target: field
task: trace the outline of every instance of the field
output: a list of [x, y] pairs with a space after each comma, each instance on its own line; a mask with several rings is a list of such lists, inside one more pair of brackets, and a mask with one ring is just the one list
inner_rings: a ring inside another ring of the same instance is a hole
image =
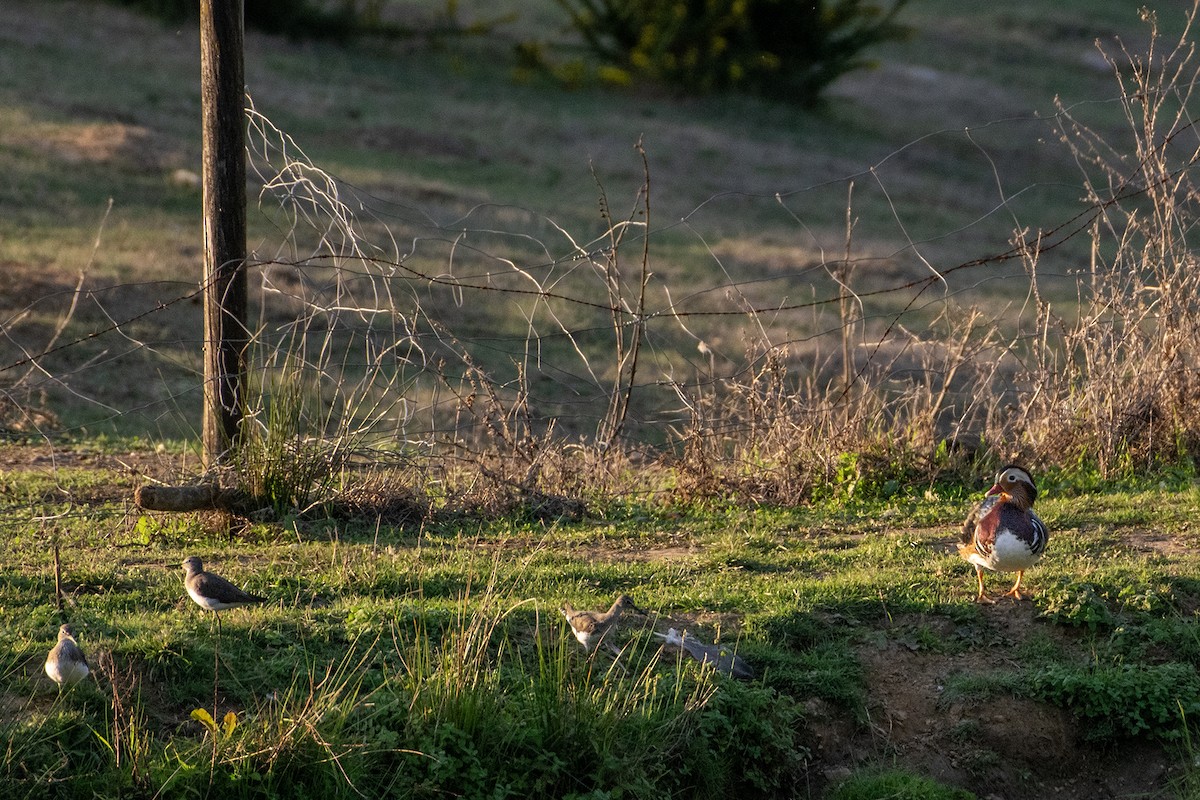
[[[573, 86], [516, 69], [513, 45], [534, 39], [576, 56], [551, 4], [395, 3], [392, 11], [430, 35], [341, 45], [248, 34], [253, 318], [246, 453], [218, 478], [252, 493], [252, 513], [149, 514], [132, 502], [138, 486], [198, 481], [201, 337], [198, 46], [192, 24], [169, 26], [103, 4], [6, 2], [0, 29], [0, 504], [0, 782], [11, 797], [401, 797], [1190, 798], [1200, 796], [1193, 723], [1200, 710], [1197, 431], [1197, 280], [1189, 247], [1195, 199], [1188, 105], [1196, 67], [1175, 44], [1186, 22], [1181, 3], [1158, 8], [1160, 37], [1124, 3], [1013, 3], [987, 10], [928, 0], [905, 9], [914, 37], [878, 49], [879, 67], [841, 78], [822, 107], [807, 112], [751, 97], [679, 97], [660, 87]], [[1026, 576], [1032, 600], [975, 605], [973, 573], [953, 549], [959, 524], [1003, 461], [1030, 463], [1052, 536], [1047, 558]], [[620, 655], [586, 654], [569, 635], [558, 605], [600, 608], [624, 591], [649, 613], [623, 619]], [[220, 626], [185, 597], [180, 562], [188, 555], [268, 601], [222, 613]], [[735, 649], [756, 675], [738, 682], [659, 646], [668, 627]], [[41, 670], [62, 620], [71, 621], [94, 669], [87, 682], [60, 693]]]

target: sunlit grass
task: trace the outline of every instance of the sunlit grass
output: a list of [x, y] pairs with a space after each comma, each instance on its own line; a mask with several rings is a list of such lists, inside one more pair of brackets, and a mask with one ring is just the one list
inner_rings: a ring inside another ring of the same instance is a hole
[[[488, 780], [522, 792], [557, 794], [619, 786], [694, 798], [732, 789], [720, 764], [758, 747], [752, 783], [775, 786], [812, 764], [799, 708], [819, 700], [858, 725], [866, 724], [871, 687], [857, 652], [889, 643], [950, 659], [996, 646], [997, 633], [973, 602], [973, 571], [952, 552], [959, 501], [924, 498], [915, 495], [817, 508], [615, 508], [611, 518], [541, 524], [499, 519], [413, 531], [335, 521], [253, 526], [239, 543], [191, 518], [115, 517], [105, 505], [60, 533], [66, 608], [97, 677], [61, 695], [40, 670], [57, 628], [47, 530], [18, 530], [3, 541], [0, 697], [13, 712], [2, 736], [15, 744], [0, 771], [30, 789], [84, 767], [132, 790], [220, 786], [237, 798], [299, 782], [336, 798], [376, 792], [417, 798], [441, 786], [475, 797]], [[1026, 578], [1043, 621], [993, 669], [955, 674], [946, 697], [1021, 691], [1080, 714], [1100, 737], [1139, 731], [1178, 742], [1181, 729], [1164, 704], [1171, 696], [1188, 705], [1200, 643], [1188, 610], [1200, 599], [1200, 564], [1185, 548], [1151, 552], [1136, 546], [1145, 531], [1161, 542], [1187, 539], [1191, 490], [1094, 495], [1104, 523], [1068, 528], [1081, 496], [1046, 497], [1047, 517], [1057, 522], [1047, 557]], [[270, 600], [262, 606], [223, 612], [215, 729], [191, 718], [194, 709], [212, 709], [215, 621], [184, 598], [180, 560], [193, 552], [219, 573]], [[624, 622], [623, 657], [587, 656], [566, 632], [557, 604], [602, 607], [618, 592], [630, 592], [651, 616]], [[658, 652], [652, 631], [672, 626], [734, 646], [759, 674], [744, 687]], [[888, 513], [928, 502], [945, 524], [905, 528]], [[70, 493], [104, 481], [102, 471], [61, 472], [55, 485]], [[1100, 702], [1101, 691], [1138, 692], [1147, 685], [1166, 687], [1136, 704]], [[43, 492], [35, 478], [14, 475], [8, 486], [21, 499]], [[737, 744], [716, 734], [732, 724]]]

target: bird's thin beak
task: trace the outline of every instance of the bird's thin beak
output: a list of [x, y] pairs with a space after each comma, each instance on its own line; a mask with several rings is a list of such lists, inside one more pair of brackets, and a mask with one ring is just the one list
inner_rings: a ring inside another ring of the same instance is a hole
[[1006, 493], [1000, 484], [994, 484], [988, 491], [985, 496], [991, 496], [995, 495], [1006, 494]]

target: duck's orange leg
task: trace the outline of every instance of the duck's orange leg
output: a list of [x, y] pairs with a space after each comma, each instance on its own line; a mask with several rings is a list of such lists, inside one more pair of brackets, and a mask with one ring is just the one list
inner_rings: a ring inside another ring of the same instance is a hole
[[1019, 570], [1017, 576], [1017, 580], [1011, 589], [1007, 592], [1005, 596], [1010, 596], [1017, 600], [1021, 600], [1026, 599], [1027, 595], [1021, 595], [1020, 588], [1023, 576], [1023, 570]]
[[995, 600], [988, 596], [985, 592], [984, 588], [983, 573], [984, 571], [982, 567], [976, 565], [978, 585], [978, 593], [975, 599], [976, 603], [994, 604]]

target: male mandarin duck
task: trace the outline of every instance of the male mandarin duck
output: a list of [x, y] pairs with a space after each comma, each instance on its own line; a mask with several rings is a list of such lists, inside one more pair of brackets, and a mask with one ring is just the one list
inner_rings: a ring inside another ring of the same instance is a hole
[[961, 556], [976, 567], [979, 591], [975, 602], [995, 603], [984, 591], [983, 569], [1017, 573], [1016, 582], [1006, 594], [1018, 600], [1023, 599], [1020, 588], [1024, 571], [1039, 561], [1046, 547], [1049, 536], [1046, 526], [1031, 509], [1038, 494], [1036, 487], [1027, 470], [1015, 465], [1009, 465], [1001, 469], [984, 499], [972, 512], [964, 522], [959, 550]]

